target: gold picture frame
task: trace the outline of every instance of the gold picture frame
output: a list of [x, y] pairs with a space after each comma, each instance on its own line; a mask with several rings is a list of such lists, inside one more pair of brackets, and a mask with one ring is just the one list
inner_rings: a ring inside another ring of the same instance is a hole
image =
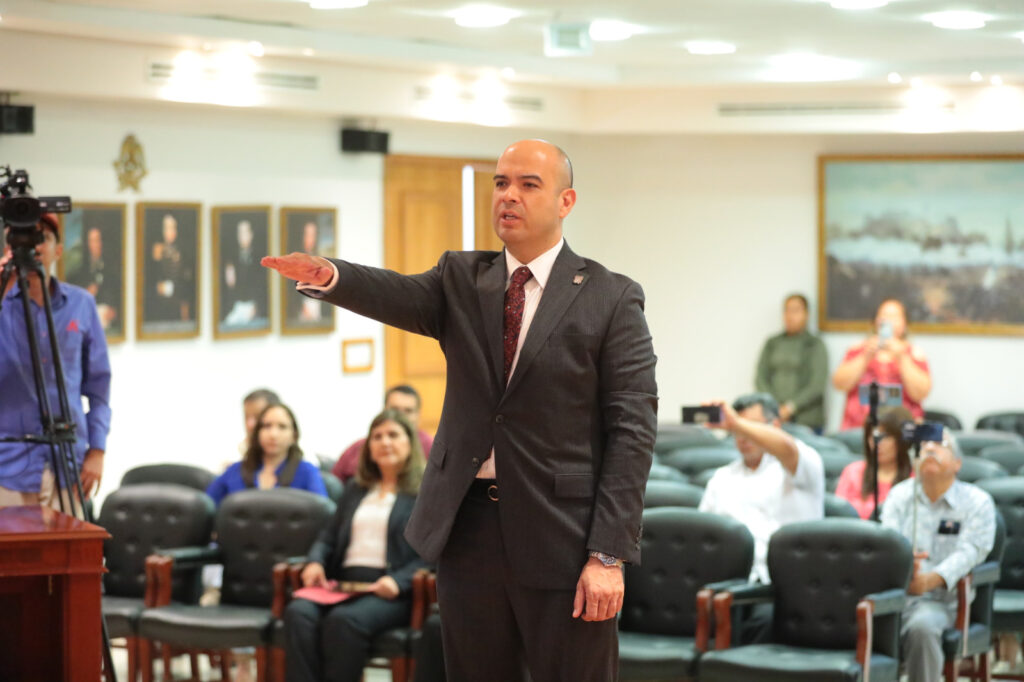
[[136, 334], [138, 340], [161, 340], [195, 338], [199, 336], [201, 315], [201, 257], [202, 203], [154, 201], [137, 203], [136, 208]]
[[271, 253], [271, 223], [272, 207], [267, 205], [212, 206], [210, 235], [213, 296], [213, 335], [215, 339], [224, 339], [264, 336], [272, 333], [271, 271], [260, 264], [260, 259]]
[[[330, 207], [283, 207], [279, 209], [280, 253], [284, 254], [299, 251], [327, 257], [335, 257], [337, 241], [337, 209]], [[326, 334], [335, 330], [335, 306], [302, 295], [295, 290], [295, 283], [282, 277], [280, 281], [281, 301], [279, 313], [281, 335]]]

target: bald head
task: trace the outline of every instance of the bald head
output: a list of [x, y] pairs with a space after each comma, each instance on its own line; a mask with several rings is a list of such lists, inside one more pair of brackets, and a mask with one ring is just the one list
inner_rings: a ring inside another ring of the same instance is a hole
[[571, 160], [563, 149], [545, 140], [539, 139], [525, 139], [512, 144], [503, 152], [503, 156], [515, 150], [528, 152], [535, 155], [538, 159], [551, 164], [552, 168], [559, 183], [559, 189], [573, 188], [573, 170]]

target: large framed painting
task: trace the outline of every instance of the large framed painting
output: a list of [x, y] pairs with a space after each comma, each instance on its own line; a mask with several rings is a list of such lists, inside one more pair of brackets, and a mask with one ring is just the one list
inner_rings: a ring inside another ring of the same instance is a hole
[[271, 329], [270, 296], [271, 271], [260, 264], [261, 258], [269, 254], [271, 206], [229, 206], [212, 208], [211, 236], [213, 272], [214, 337], [219, 339], [270, 334]]
[[[334, 257], [336, 246], [336, 210], [332, 208], [280, 208], [281, 253], [303, 252], [324, 257]], [[302, 295], [295, 290], [294, 282], [281, 277], [281, 334], [305, 334], [328, 333], [334, 330], [335, 320], [334, 306]]]
[[194, 203], [146, 202], [137, 204], [136, 231], [137, 256], [136, 267], [136, 291], [137, 305], [136, 318], [137, 338], [145, 340], [190, 338], [198, 336], [200, 315], [199, 306], [200, 276], [199, 265], [201, 204]]
[[75, 202], [70, 213], [62, 215], [62, 239], [64, 254], [58, 262], [58, 275], [62, 280], [85, 289], [95, 298], [99, 317], [109, 344], [124, 341], [126, 334], [126, 269], [127, 205], [122, 203], [101, 203]]
[[1024, 156], [996, 155], [964, 156], [823, 156], [819, 158], [819, 320], [821, 330], [864, 331], [881, 301], [892, 297], [904, 302], [915, 332], [1024, 335], [1024, 198]]

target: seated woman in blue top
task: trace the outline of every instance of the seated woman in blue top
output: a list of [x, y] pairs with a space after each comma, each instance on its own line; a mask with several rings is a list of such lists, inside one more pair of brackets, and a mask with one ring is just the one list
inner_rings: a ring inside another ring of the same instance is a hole
[[242, 460], [232, 465], [211, 483], [206, 492], [218, 506], [226, 495], [249, 488], [269, 489], [276, 487], [291, 487], [326, 496], [327, 492], [318, 468], [312, 464], [303, 460], [303, 454], [298, 445], [299, 433], [297, 422], [291, 409], [281, 403], [264, 407], [258, 418], [257, 425], [250, 436], [248, 448]]
[[322, 586], [328, 579], [369, 583], [367, 594], [335, 605], [321, 605], [305, 599], [292, 599], [285, 612], [287, 681], [292, 682], [319, 681], [360, 682], [372, 638], [380, 632], [409, 623], [412, 602], [411, 591], [413, 574], [426, 565], [403, 537], [423, 475], [425, 458], [416, 431], [400, 412], [388, 408], [372, 421], [366, 442], [361, 447], [355, 477], [347, 482], [333, 518], [309, 551], [308, 562], [301, 575], [304, 586]]

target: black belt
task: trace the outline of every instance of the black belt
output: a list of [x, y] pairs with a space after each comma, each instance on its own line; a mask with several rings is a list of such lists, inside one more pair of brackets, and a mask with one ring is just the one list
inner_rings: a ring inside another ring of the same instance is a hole
[[498, 502], [499, 498], [498, 491], [498, 487], [496, 479], [475, 478], [472, 483], [466, 496], [476, 499], [485, 500], [492, 502]]

